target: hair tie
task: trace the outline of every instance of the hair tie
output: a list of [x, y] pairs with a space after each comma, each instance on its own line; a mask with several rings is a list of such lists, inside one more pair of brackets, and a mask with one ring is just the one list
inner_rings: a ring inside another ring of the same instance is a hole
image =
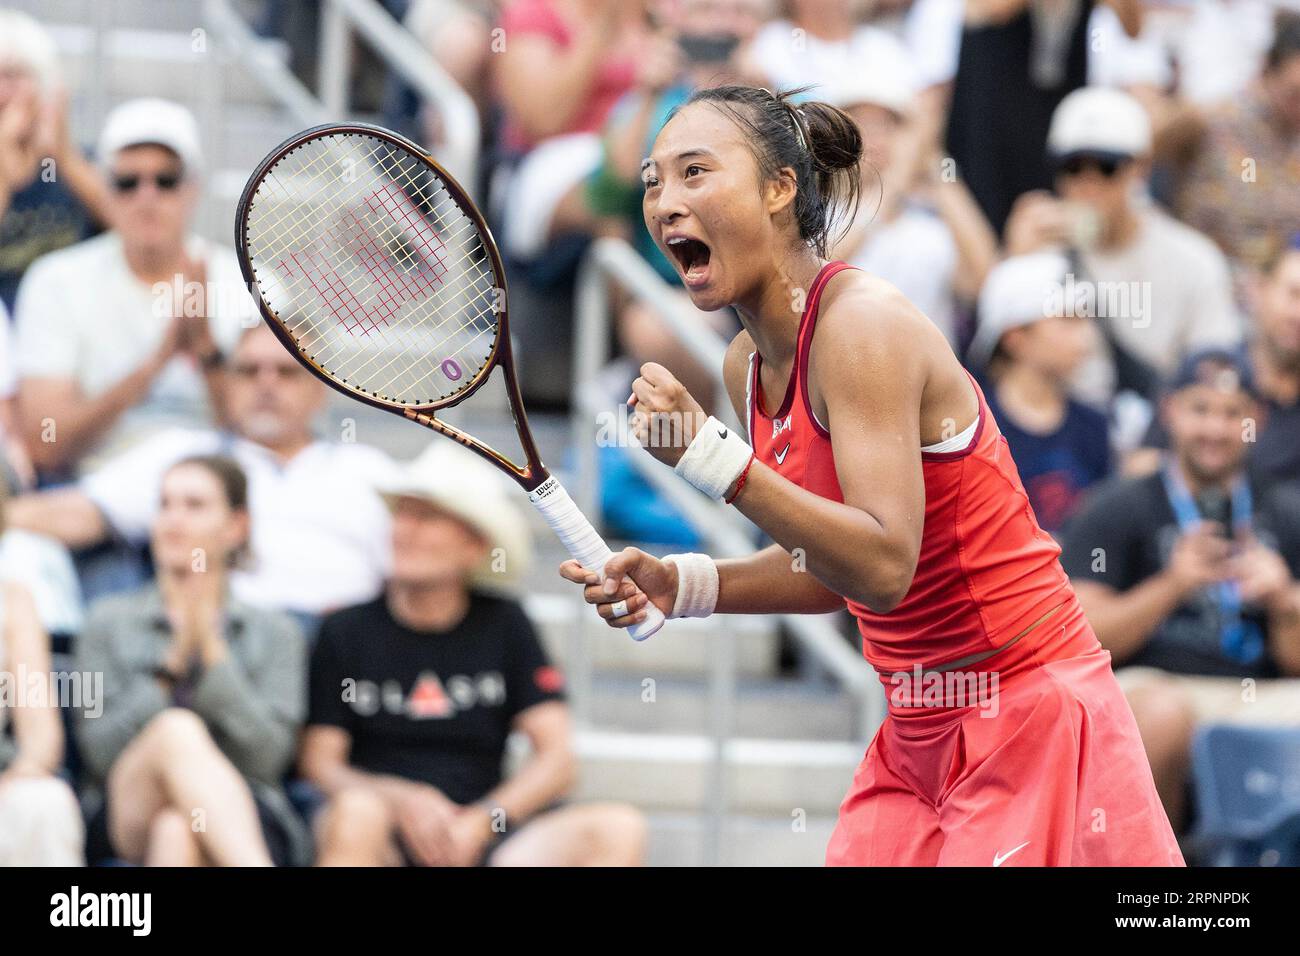
[[792, 107], [787, 105], [786, 107], [790, 114], [799, 144], [804, 151], [811, 154], [811, 151], [807, 143], [802, 124], [799, 118], [799, 107]]
[[792, 106], [789, 102], [778, 96], [766, 87], [757, 87], [778, 103], [790, 116], [799, 145], [806, 152], [811, 153], [798, 114], [799, 107]]

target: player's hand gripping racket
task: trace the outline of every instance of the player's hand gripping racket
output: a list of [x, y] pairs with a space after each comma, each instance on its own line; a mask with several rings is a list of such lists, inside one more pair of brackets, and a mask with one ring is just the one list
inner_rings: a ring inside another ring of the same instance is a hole
[[[506, 280], [499, 252], [482, 216], [460, 185], [414, 143], [391, 131], [364, 124], [320, 126], [295, 135], [273, 151], [252, 174], [236, 209], [236, 240], [242, 271], [265, 319], [287, 349], [318, 378], [347, 396], [400, 415], [455, 439], [502, 469], [518, 482], [575, 559], [590, 570], [601, 572], [612, 551], [540, 460], [521, 401], [508, 334]], [[521, 466], [435, 415], [469, 397], [498, 365], [501, 370], [526, 463]], [[642, 641], [663, 626], [663, 613], [647, 601], [647, 619], [627, 630]]]

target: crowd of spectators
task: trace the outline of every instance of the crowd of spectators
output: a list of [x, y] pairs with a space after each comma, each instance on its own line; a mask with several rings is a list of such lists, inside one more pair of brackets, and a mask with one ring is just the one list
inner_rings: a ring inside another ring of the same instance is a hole
[[[447, 442], [402, 467], [373, 446], [318, 431], [327, 394], [258, 322], [227, 240], [194, 232], [206, 188], [205, 135], [186, 106], [156, 97], [115, 104], [86, 152], [72, 138], [56, 43], [31, 16], [0, 9], [0, 443], [4, 493], [0, 610], [0, 863], [110, 860], [157, 864], [635, 863], [644, 855], [645, 821], [629, 806], [573, 803], [574, 759], [562, 681], [509, 585], [528, 556], [527, 525], [492, 471]], [[1062, 542], [1062, 560], [1130, 698], [1171, 820], [1185, 825], [1189, 743], [1198, 724], [1219, 720], [1300, 724], [1300, 4], [1276, 0], [390, 0], [385, 3], [478, 104], [484, 132], [480, 186], [514, 284], [546, 293], [571, 288], [583, 251], [597, 237], [624, 239], [688, 308], [677, 270], [657, 250], [642, 224], [640, 165], [660, 127], [696, 88], [733, 84], [793, 89], [846, 110], [863, 134], [862, 202], [832, 254], [894, 283], [931, 318], [981, 381], [1041, 526]], [[650, 359], [668, 366], [709, 409], [715, 381], [645, 304], [614, 290], [611, 329], [629, 369]], [[435, 104], [420, 103], [394, 78], [382, 105], [390, 122], [438, 148], [445, 134]], [[88, 675], [79, 707], [17, 696], [18, 676], [59, 670]], [[319, 26], [301, 4], [266, 3], [264, 26], [297, 44]], [[511, 733], [528, 738], [532, 755], [508, 776], [501, 770]], [[698, 317], [722, 339], [739, 327], [726, 309]]]

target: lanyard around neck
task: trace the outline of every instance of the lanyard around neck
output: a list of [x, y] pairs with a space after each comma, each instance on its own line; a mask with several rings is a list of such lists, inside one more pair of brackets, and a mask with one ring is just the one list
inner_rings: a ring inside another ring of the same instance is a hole
[[[1264, 637], [1257, 623], [1243, 618], [1239, 584], [1233, 580], [1224, 580], [1213, 586], [1220, 622], [1220, 647], [1225, 656], [1244, 665], [1254, 663], [1263, 655]], [[1170, 458], [1162, 470], [1162, 477], [1168, 499], [1173, 510], [1181, 532], [1185, 534], [1195, 529], [1204, 519], [1175, 461]], [[1242, 539], [1253, 528], [1253, 501], [1248, 482], [1239, 474], [1231, 488], [1232, 529], [1235, 537]]]

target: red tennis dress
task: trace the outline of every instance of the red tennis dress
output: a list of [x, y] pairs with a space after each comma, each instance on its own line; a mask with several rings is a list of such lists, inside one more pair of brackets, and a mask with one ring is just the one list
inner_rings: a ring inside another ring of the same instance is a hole
[[[1134, 866], [1183, 865], [1183, 860], [1157, 793], [1134, 718], [1111, 671], [1110, 654], [1099, 644], [1058, 561], [1059, 545], [1038, 526], [1007, 445], [974, 378], [970, 379], [980, 404], [974, 435], [962, 451], [921, 453], [926, 495], [923, 536], [916, 575], [903, 602], [887, 615], [847, 600], [862, 635], [865, 656], [881, 675], [889, 707], [843, 801], [825, 859], [831, 865], [1049, 865]], [[749, 437], [758, 458], [791, 481], [823, 497], [842, 502], [829, 434], [813, 413], [808, 394], [808, 359], [822, 291], [830, 278], [850, 265], [831, 261], [817, 275], [800, 322], [796, 362], [784, 399], [769, 416], [759, 377], [761, 356], [751, 355], [747, 397]]]

